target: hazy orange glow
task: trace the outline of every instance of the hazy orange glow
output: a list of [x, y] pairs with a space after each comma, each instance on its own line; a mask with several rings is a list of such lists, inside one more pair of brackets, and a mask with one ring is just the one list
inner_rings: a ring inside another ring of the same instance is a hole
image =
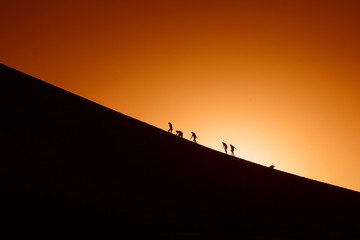
[[152, 125], [167, 130], [167, 122], [171, 121], [176, 129], [183, 130], [185, 138], [190, 138], [192, 130], [198, 134], [198, 143], [221, 151], [221, 141], [231, 143], [237, 147], [236, 155], [264, 165], [274, 165], [277, 169], [360, 191], [360, 120], [359, 70], [360, 58], [360, 1], [338, 0], [309, 1], [268, 0], [166, 1], [105, 1], [19, 1], [14, 0], [0, 3], [1, 15], [0, 61], [5, 64]]

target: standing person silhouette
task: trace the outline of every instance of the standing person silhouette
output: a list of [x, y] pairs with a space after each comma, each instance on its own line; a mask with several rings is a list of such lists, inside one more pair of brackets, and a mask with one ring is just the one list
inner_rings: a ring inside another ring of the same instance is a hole
[[235, 156], [234, 151], [236, 148], [231, 144], [230, 143], [231, 151], [231, 155], [234, 156]]
[[194, 138], [193, 139], [193, 142], [197, 143], [196, 139], [198, 138], [194, 132], [192, 132], [192, 135], [190, 139]]
[[169, 128], [168, 132], [171, 133], [172, 133], [173, 128], [171, 122], [168, 122], [169, 126]]
[[224, 149], [226, 154], [227, 154], [227, 149], [228, 147], [226, 143], [224, 142], [222, 142], [223, 146]]

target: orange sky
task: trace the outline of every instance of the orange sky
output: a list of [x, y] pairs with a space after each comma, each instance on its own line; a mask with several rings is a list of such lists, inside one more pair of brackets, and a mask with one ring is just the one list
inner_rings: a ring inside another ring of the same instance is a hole
[[178, 0], [84, 1], [13, 0], [0, 3], [0, 62], [125, 114], [166, 130], [168, 121], [172, 122], [175, 129], [183, 130], [185, 138], [190, 138], [191, 130], [197, 133], [199, 143], [221, 151], [221, 141], [231, 143], [237, 147], [236, 155], [251, 161], [303, 176], [360, 191], [360, 90], [360, 1], [335, 0], [305, 0], [299, 1], [277, 0], [201, 0]]

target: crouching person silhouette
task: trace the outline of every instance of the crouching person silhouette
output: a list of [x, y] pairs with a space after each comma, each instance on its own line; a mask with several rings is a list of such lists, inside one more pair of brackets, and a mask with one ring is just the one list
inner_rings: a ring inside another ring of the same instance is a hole
[[179, 137], [183, 138], [183, 132], [178, 130], [176, 130], [176, 135]]

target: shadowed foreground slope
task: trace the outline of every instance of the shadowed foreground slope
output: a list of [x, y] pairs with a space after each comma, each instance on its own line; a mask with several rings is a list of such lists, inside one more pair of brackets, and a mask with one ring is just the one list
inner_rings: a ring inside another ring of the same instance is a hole
[[49, 235], [64, 236], [75, 234], [104, 237], [112, 235], [143, 238], [152, 236], [176, 239], [305, 239], [313, 238], [342, 239], [360, 236], [360, 193], [292, 175], [220, 153], [177, 137], [164, 131], [114, 111], [0, 64], [1, 92], [1, 200], [1, 218], [7, 222], [1, 226], [1, 234], [9, 236]]

